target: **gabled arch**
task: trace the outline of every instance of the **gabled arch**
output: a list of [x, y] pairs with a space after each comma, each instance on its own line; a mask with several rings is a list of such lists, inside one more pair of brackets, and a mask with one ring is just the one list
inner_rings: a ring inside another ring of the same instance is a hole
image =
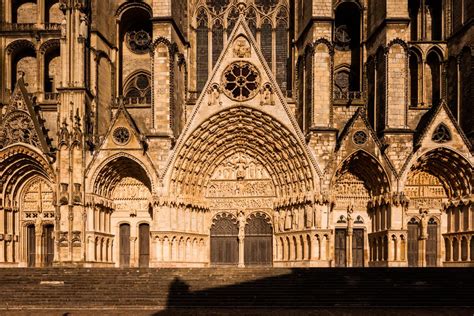
[[448, 198], [459, 198], [473, 194], [474, 182], [473, 166], [469, 161], [460, 154], [446, 147], [439, 147], [419, 154], [415, 157], [412, 157], [411, 166], [405, 172], [404, 176], [401, 180], [404, 185], [409, 174], [410, 173], [425, 172], [434, 176], [439, 179], [445, 190]]
[[374, 197], [382, 195], [391, 191], [391, 183], [388, 174], [378, 160], [372, 155], [364, 150], [360, 149], [346, 157], [341, 163], [333, 176], [331, 186], [334, 187], [338, 179], [346, 173], [351, 173], [363, 181], [365, 186], [371, 197]]
[[55, 180], [55, 174], [48, 161], [42, 154], [38, 153], [36, 149], [32, 149], [26, 145], [13, 145], [0, 150], [0, 191], [2, 199], [1, 203], [3, 207], [14, 207], [18, 206], [19, 193], [24, 184], [33, 177], [38, 176], [43, 178], [47, 181], [51, 183]]
[[113, 192], [118, 183], [125, 177], [131, 177], [136, 179], [142, 183], [150, 192], [153, 192], [153, 184], [151, 175], [144, 164], [134, 157], [123, 153], [120, 153], [111, 157], [102, 163], [97, 169], [92, 179], [92, 185], [91, 189], [94, 194], [108, 198], [111, 198]]

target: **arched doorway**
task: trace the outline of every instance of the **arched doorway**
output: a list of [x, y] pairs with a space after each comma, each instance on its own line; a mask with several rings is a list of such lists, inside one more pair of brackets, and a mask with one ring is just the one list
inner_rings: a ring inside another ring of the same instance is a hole
[[144, 223], [139, 225], [139, 267], [148, 267], [149, 265], [150, 247], [150, 228], [149, 224]]
[[[136, 267], [148, 267], [150, 259], [150, 229], [149, 224], [152, 220], [151, 203], [152, 182], [148, 172], [142, 162], [130, 155], [124, 154], [118, 154], [107, 161], [97, 168], [97, 174], [93, 179], [93, 190], [96, 195], [114, 201], [112, 208], [109, 204], [99, 202], [94, 205], [93, 212], [95, 219], [92, 223], [93, 229], [87, 233], [93, 238], [99, 236], [104, 239], [99, 245], [96, 251], [98, 255], [94, 258], [92, 248], [87, 251], [99, 266]], [[117, 247], [111, 247], [115, 240]]]
[[119, 235], [120, 241], [119, 240], [120, 245], [120, 267], [129, 267], [130, 265], [130, 225], [128, 224], [121, 224], [120, 227], [120, 237]]
[[408, 230], [408, 266], [413, 267], [417, 267], [418, 265], [418, 253], [419, 249], [418, 245], [419, 231], [419, 225], [415, 218], [412, 218], [408, 224], [407, 226]]
[[230, 214], [224, 213], [216, 215], [210, 230], [211, 250], [211, 265], [237, 265], [239, 261], [239, 243], [238, 238], [239, 228], [237, 219]]
[[273, 231], [270, 218], [264, 214], [260, 213], [255, 213], [250, 215], [245, 226], [244, 253], [244, 261], [246, 266], [257, 265], [272, 265], [272, 249]]

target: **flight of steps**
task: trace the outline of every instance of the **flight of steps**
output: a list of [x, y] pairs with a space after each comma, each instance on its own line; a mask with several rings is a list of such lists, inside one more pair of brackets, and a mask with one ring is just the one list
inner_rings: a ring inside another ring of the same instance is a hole
[[243, 315], [267, 315], [306, 314], [317, 311], [339, 311], [351, 314], [367, 315], [366, 310], [383, 313], [389, 310], [408, 311], [416, 309], [419, 316], [423, 310], [428, 315], [445, 311], [447, 316], [455, 310], [473, 316], [474, 308], [474, 269], [464, 268], [426, 268], [420, 269], [410, 268], [388, 269], [381, 268], [361, 269], [341, 269], [337, 268], [323, 269], [241, 268], [144, 269], [82, 268], [12, 269], [0, 269], [0, 315], [87, 315], [100, 313], [100, 315], [162, 315], [171, 314], [218, 315], [222, 314]]

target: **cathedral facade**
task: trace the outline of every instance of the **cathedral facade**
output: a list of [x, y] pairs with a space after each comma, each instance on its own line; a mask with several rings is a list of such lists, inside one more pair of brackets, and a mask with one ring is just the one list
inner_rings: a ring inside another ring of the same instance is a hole
[[0, 267], [84, 266], [89, 267], [201, 267], [218, 266], [337, 267], [474, 266], [474, 197], [473, 193], [474, 89], [474, 1], [464, 0], [0, 0]]

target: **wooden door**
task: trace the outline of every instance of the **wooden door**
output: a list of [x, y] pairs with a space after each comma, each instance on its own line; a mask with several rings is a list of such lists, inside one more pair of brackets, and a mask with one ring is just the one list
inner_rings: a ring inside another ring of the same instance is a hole
[[149, 265], [149, 261], [150, 239], [150, 229], [148, 224], [140, 224], [139, 227], [139, 267], [148, 267]]
[[236, 219], [230, 214], [223, 213], [216, 216], [211, 227], [210, 233], [211, 247], [210, 251], [211, 253], [211, 264], [216, 265], [237, 265], [239, 260], [239, 243], [238, 239], [239, 227]]
[[364, 265], [364, 229], [354, 229], [353, 231], [352, 242], [352, 266], [355, 267], [363, 267]]
[[45, 225], [43, 229], [42, 244], [43, 242], [43, 266], [48, 267], [52, 266], [54, 258], [54, 226], [52, 225]]
[[251, 215], [248, 220], [245, 227], [244, 252], [244, 262], [246, 266], [259, 265], [271, 266], [273, 262], [272, 256], [273, 252], [272, 248], [273, 232], [272, 226], [269, 218], [263, 214], [256, 213]]
[[408, 259], [408, 266], [413, 267], [417, 267], [418, 265], [418, 244], [419, 230], [419, 226], [417, 222], [412, 220], [408, 225]]
[[130, 265], [130, 225], [128, 224], [121, 224], [120, 227], [120, 242], [119, 240], [120, 248], [120, 267], [129, 267]]
[[437, 258], [438, 236], [438, 227], [437, 223], [433, 220], [431, 219], [428, 224], [428, 238], [426, 244], [426, 262], [428, 267], [435, 267], [437, 264]]
[[336, 229], [335, 234], [335, 259], [336, 267], [346, 267], [346, 229]]
[[30, 267], [35, 267], [36, 246], [36, 240], [35, 242], [36, 237], [35, 232], [35, 226], [30, 224], [27, 228], [27, 266]]

